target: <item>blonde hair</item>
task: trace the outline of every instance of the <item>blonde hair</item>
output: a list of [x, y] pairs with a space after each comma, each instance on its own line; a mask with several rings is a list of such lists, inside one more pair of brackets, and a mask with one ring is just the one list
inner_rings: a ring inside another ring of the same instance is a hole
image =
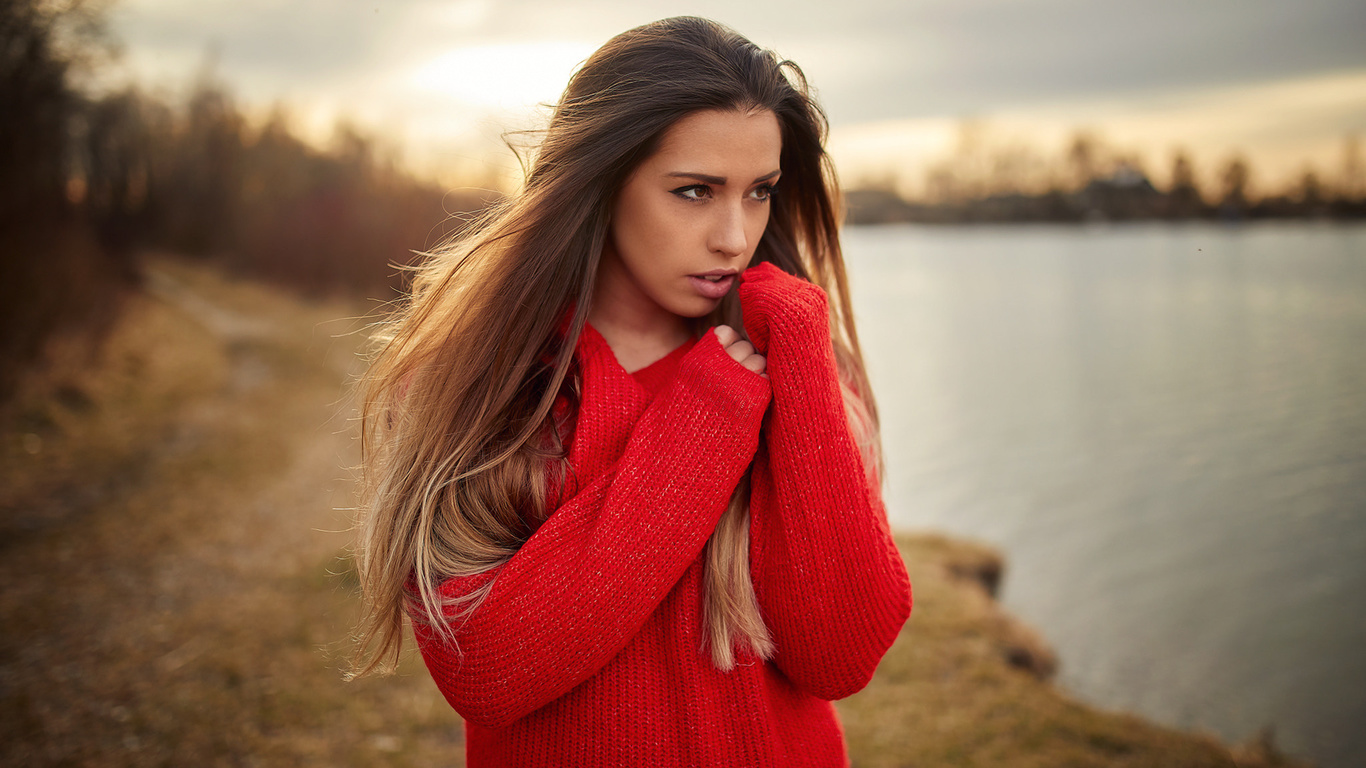
[[[553, 509], [549, 487], [563, 488], [567, 461], [562, 439], [576, 412], [578, 379], [573, 352], [585, 325], [604, 243], [611, 197], [679, 117], [704, 109], [765, 109], [776, 113], [782, 130], [783, 193], [772, 202], [770, 221], [753, 257], [820, 285], [830, 297], [832, 334], [850, 419], [871, 473], [880, 471], [876, 411], [855, 333], [838, 234], [838, 194], [823, 143], [827, 124], [799, 69], [715, 22], [683, 16], [649, 24], [616, 36], [589, 58], [572, 79], [553, 115], [521, 193], [486, 212], [460, 239], [436, 250], [416, 272], [407, 302], [376, 333], [376, 350], [361, 384], [362, 511], [355, 556], [366, 609], [358, 628], [356, 674], [392, 669], [402, 649], [405, 616], [462, 618], [475, 611], [494, 580], [456, 598], [443, 597], [439, 587], [445, 579], [491, 572], [511, 557]], [[705, 647], [717, 669], [733, 669], [737, 647], [767, 659], [774, 651], [749, 578], [749, 473], [742, 479], [706, 546]], [[739, 303], [732, 294], [697, 329], [724, 323], [743, 329]], [[428, 619], [440, 637], [456, 646], [455, 630], [448, 621]], [[571, 406], [560, 421], [552, 411], [560, 396]]]

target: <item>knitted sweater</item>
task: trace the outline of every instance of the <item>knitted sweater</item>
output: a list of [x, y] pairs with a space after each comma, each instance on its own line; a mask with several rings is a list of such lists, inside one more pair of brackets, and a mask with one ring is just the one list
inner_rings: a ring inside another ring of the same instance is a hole
[[[437, 686], [465, 721], [468, 766], [846, 766], [848, 761], [841, 727], [831, 702], [862, 689], [910, 614], [910, 585], [878, 494], [850, 432], [837, 379], [825, 294], [817, 287], [763, 263], [744, 272], [740, 292], [747, 332], [767, 361], [767, 380], [730, 358], [711, 331], [633, 375], [622, 369], [601, 334], [587, 326], [577, 345], [583, 392], [569, 451], [571, 474], [563, 502], [504, 565], [482, 575], [447, 580], [441, 590], [452, 597], [495, 579], [486, 598], [457, 629], [458, 651], [415, 621], [418, 644]], [[769, 661], [738, 650], [736, 668], [723, 674], [703, 648], [703, 548], [752, 459], [750, 570], [762, 616], [777, 649]]]

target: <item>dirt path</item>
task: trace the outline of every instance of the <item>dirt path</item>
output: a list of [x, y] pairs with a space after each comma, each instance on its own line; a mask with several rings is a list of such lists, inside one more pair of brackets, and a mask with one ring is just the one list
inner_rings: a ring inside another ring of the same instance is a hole
[[[146, 764], [387, 765], [404, 756], [460, 762], [459, 718], [439, 704], [431, 682], [415, 676], [348, 684], [341, 681], [340, 658], [356, 606], [346, 574], [351, 505], [348, 468], [358, 460], [343, 398], [346, 376], [355, 372], [357, 337], [338, 335], [355, 329], [353, 306], [314, 305], [172, 262], [154, 262], [146, 296], [135, 298], [113, 340], [100, 382], [89, 385], [91, 405], [43, 435], [48, 454], [66, 451], [69, 458], [33, 468], [50, 476], [11, 502], [8, 517], [38, 520], [6, 547], [0, 608], [6, 634], [0, 644], [0, 763], [7, 765], [141, 765]], [[63, 505], [59, 515], [42, 512], [51, 502]], [[90, 457], [123, 454], [101, 465]]]

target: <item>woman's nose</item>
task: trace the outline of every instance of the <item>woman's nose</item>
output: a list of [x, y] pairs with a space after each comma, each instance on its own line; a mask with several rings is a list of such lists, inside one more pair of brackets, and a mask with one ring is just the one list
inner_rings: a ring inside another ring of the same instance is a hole
[[742, 204], [722, 206], [712, 230], [710, 248], [729, 257], [741, 256], [747, 251], [746, 222]]

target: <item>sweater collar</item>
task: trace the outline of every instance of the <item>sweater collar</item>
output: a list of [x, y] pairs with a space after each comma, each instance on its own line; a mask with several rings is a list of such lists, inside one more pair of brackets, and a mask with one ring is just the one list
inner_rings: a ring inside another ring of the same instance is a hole
[[[575, 354], [582, 361], [595, 360], [601, 373], [609, 371], [631, 381], [652, 399], [673, 377], [683, 356], [695, 346], [697, 338], [689, 338], [661, 358], [634, 372], [627, 372], [617, 359], [608, 342], [591, 323], [586, 322], [575, 345]], [[571, 302], [562, 315], [557, 330], [562, 339], [568, 335], [577, 303]]]

